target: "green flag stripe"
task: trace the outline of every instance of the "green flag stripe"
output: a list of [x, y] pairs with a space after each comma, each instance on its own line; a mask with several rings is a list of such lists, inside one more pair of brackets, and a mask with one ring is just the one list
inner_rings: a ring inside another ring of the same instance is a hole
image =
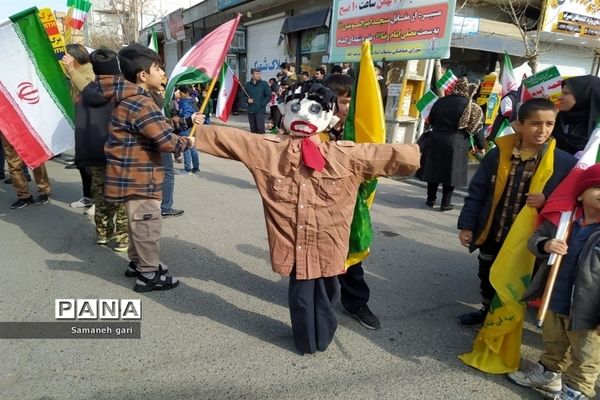
[[40, 81], [70, 125], [74, 127], [74, 108], [66, 78], [60, 66], [56, 60], [52, 46], [48, 40], [44, 29], [37, 15], [38, 10], [34, 7], [17, 14], [10, 17], [16, 32], [28, 54], [31, 61], [35, 67]]
[[171, 100], [177, 86], [185, 84], [189, 85], [193, 84], [210, 82], [211, 80], [210, 76], [205, 73], [204, 72], [194, 68], [188, 68], [173, 78], [171, 78], [166, 88], [165, 97], [165, 114], [169, 117], [170, 111], [168, 105]]

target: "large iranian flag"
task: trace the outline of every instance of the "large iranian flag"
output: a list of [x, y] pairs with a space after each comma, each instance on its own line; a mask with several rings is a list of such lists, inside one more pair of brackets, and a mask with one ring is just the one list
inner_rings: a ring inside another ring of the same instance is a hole
[[[168, 104], [172, 97], [177, 85], [187, 84], [204, 83], [218, 78], [226, 55], [228, 51], [241, 17], [238, 12], [236, 18], [218, 27], [203, 38], [184, 55], [177, 64], [172, 72], [166, 87], [165, 100], [165, 104]], [[169, 114], [169, 107], [165, 107], [165, 113]]]
[[0, 73], [0, 130], [15, 149], [23, 161], [32, 168], [37, 167], [54, 155], [74, 147], [74, 109], [67, 81], [57, 60], [47, 35], [39, 19], [37, 8], [31, 8], [18, 14], [11, 16], [9, 20], [0, 23], [0, 53], [3, 57]]
[[218, 96], [215, 116], [225, 122], [227, 122], [231, 108], [236, 97], [239, 80], [226, 62], [221, 69], [220, 80], [221, 84]]

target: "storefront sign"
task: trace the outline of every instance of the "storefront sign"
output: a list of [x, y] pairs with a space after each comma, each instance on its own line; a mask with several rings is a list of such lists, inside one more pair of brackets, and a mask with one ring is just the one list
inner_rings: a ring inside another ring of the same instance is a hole
[[247, 2], [251, 0], [218, 0], [217, 5], [219, 11], [222, 11], [230, 8]]
[[597, 39], [600, 38], [600, 0], [589, 0], [585, 1], [577, 0], [547, 0], [545, 10], [543, 30], [547, 32], [557, 32], [580, 37], [584, 37]]
[[303, 31], [301, 35], [301, 53], [303, 54], [321, 52], [327, 52], [328, 38], [329, 38], [327, 30], [310, 29], [312, 30]]
[[402, 87], [402, 84], [389, 84], [388, 86], [387, 95], [390, 96], [400, 96], [401, 91]]
[[556, 66], [552, 66], [523, 80], [523, 84], [528, 93], [528, 97], [543, 97], [548, 98], [556, 103], [562, 92], [562, 78]]
[[479, 18], [474, 18], [458, 16], [455, 15], [453, 19], [452, 33], [460, 35], [476, 35], [479, 30], [479, 22], [480, 22]]
[[331, 28], [330, 62], [351, 62], [359, 60], [361, 44], [368, 39], [372, 42], [372, 58], [377, 62], [385, 57], [386, 61], [420, 59], [447, 59], [450, 54], [450, 41], [452, 33], [452, 23], [455, 7], [455, 0], [422, 0], [418, 2], [405, 0], [334, 0]]
[[262, 72], [270, 71], [279, 72], [281, 64], [288, 60], [284, 57], [275, 57], [268, 59], [267, 57], [263, 57], [261, 60], [249, 61], [248, 66], [249, 69], [253, 68], [258, 70]]

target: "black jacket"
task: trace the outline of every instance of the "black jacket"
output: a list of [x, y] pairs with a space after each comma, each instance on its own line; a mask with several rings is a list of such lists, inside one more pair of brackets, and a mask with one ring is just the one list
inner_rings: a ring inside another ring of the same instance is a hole
[[441, 183], [452, 186], [467, 186], [468, 166], [469, 134], [457, 128], [462, 115], [469, 101], [467, 97], [451, 95], [439, 99], [435, 104], [430, 112], [429, 121], [433, 129], [429, 134], [426, 148], [422, 151], [421, 168], [416, 172], [416, 177], [423, 181], [434, 183]]
[[[106, 165], [106, 159], [104, 151], [104, 147], [108, 134], [108, 127], [114, 107], [114, 102], [104, 97], [100, 91], [99, 83], [95, 81], [86, 86], [80, 95], [80, 98], [76, 105], [75, 136], [75, 164], [80, 167], [102, 166]], [[108, 77], [112, 80], [112, 75]], [[99, 79], [103, 79], [102, 75]]]
[[[457, 229], [470, 229], [473, 233], [473, 239], [470, 246], [470, 252], [474, 250], [484, 243], [487, 237], [481, 237], [488, 220], [493, 217], [495, 210], [492, 206], [494, 202], [494, 189], [502, 152], [503, 161], [511, 156], [516, 136], [510, 135], [498, 139], [496, 148], [492, 149], [483, 159], [469, 185], [468, 193], [458, 220]], [[559, 149], [555, 149], [554, 156], [553, 174], [548, 180], [543, 190], [546, 200], [561, 181], [566, 177], [577, 161], [573, 156]], [[505, 188], [500, 192], [504, 193]], [[509, 168], [508, 164], [505, 168]]]

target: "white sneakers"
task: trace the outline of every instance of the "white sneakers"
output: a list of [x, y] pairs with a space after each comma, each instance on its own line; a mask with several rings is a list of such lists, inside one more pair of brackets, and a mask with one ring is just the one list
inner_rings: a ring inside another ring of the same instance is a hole
[[588, 400], [589, 398], [578, 391], [572, 389], [566, 385], [563, 385], [562, 391], [553, 398], [553, 400]]
[[541, 389], [548, 392], [555, 393], [561, 392], [562, 387], [561, 374], [553, 371], [545, 371], [544, 367], [541, 363], [537, 363], [526, 371], [518, 371], [508, 374], [508, 379], [514, 383], [521, 386]]
[[514, 383], [526, 387], [530, 387], [540, 389], [554, 394], [553, 400], [588, 400], [589, 398], [580, 392], [572, 389], [566, 384], [563, 385], [561, 381], [561, 373], [550, 371], [545, 371], [544, 366], [538, 362], [526, 371], [518, 371], [508, 374], [508, 379]]
[[83, 197], [77, 201], [70, 203], [70, 207], [75, 208], [91, 207], [94, 204], [93, 199], [83, 196], [85, 197]]

